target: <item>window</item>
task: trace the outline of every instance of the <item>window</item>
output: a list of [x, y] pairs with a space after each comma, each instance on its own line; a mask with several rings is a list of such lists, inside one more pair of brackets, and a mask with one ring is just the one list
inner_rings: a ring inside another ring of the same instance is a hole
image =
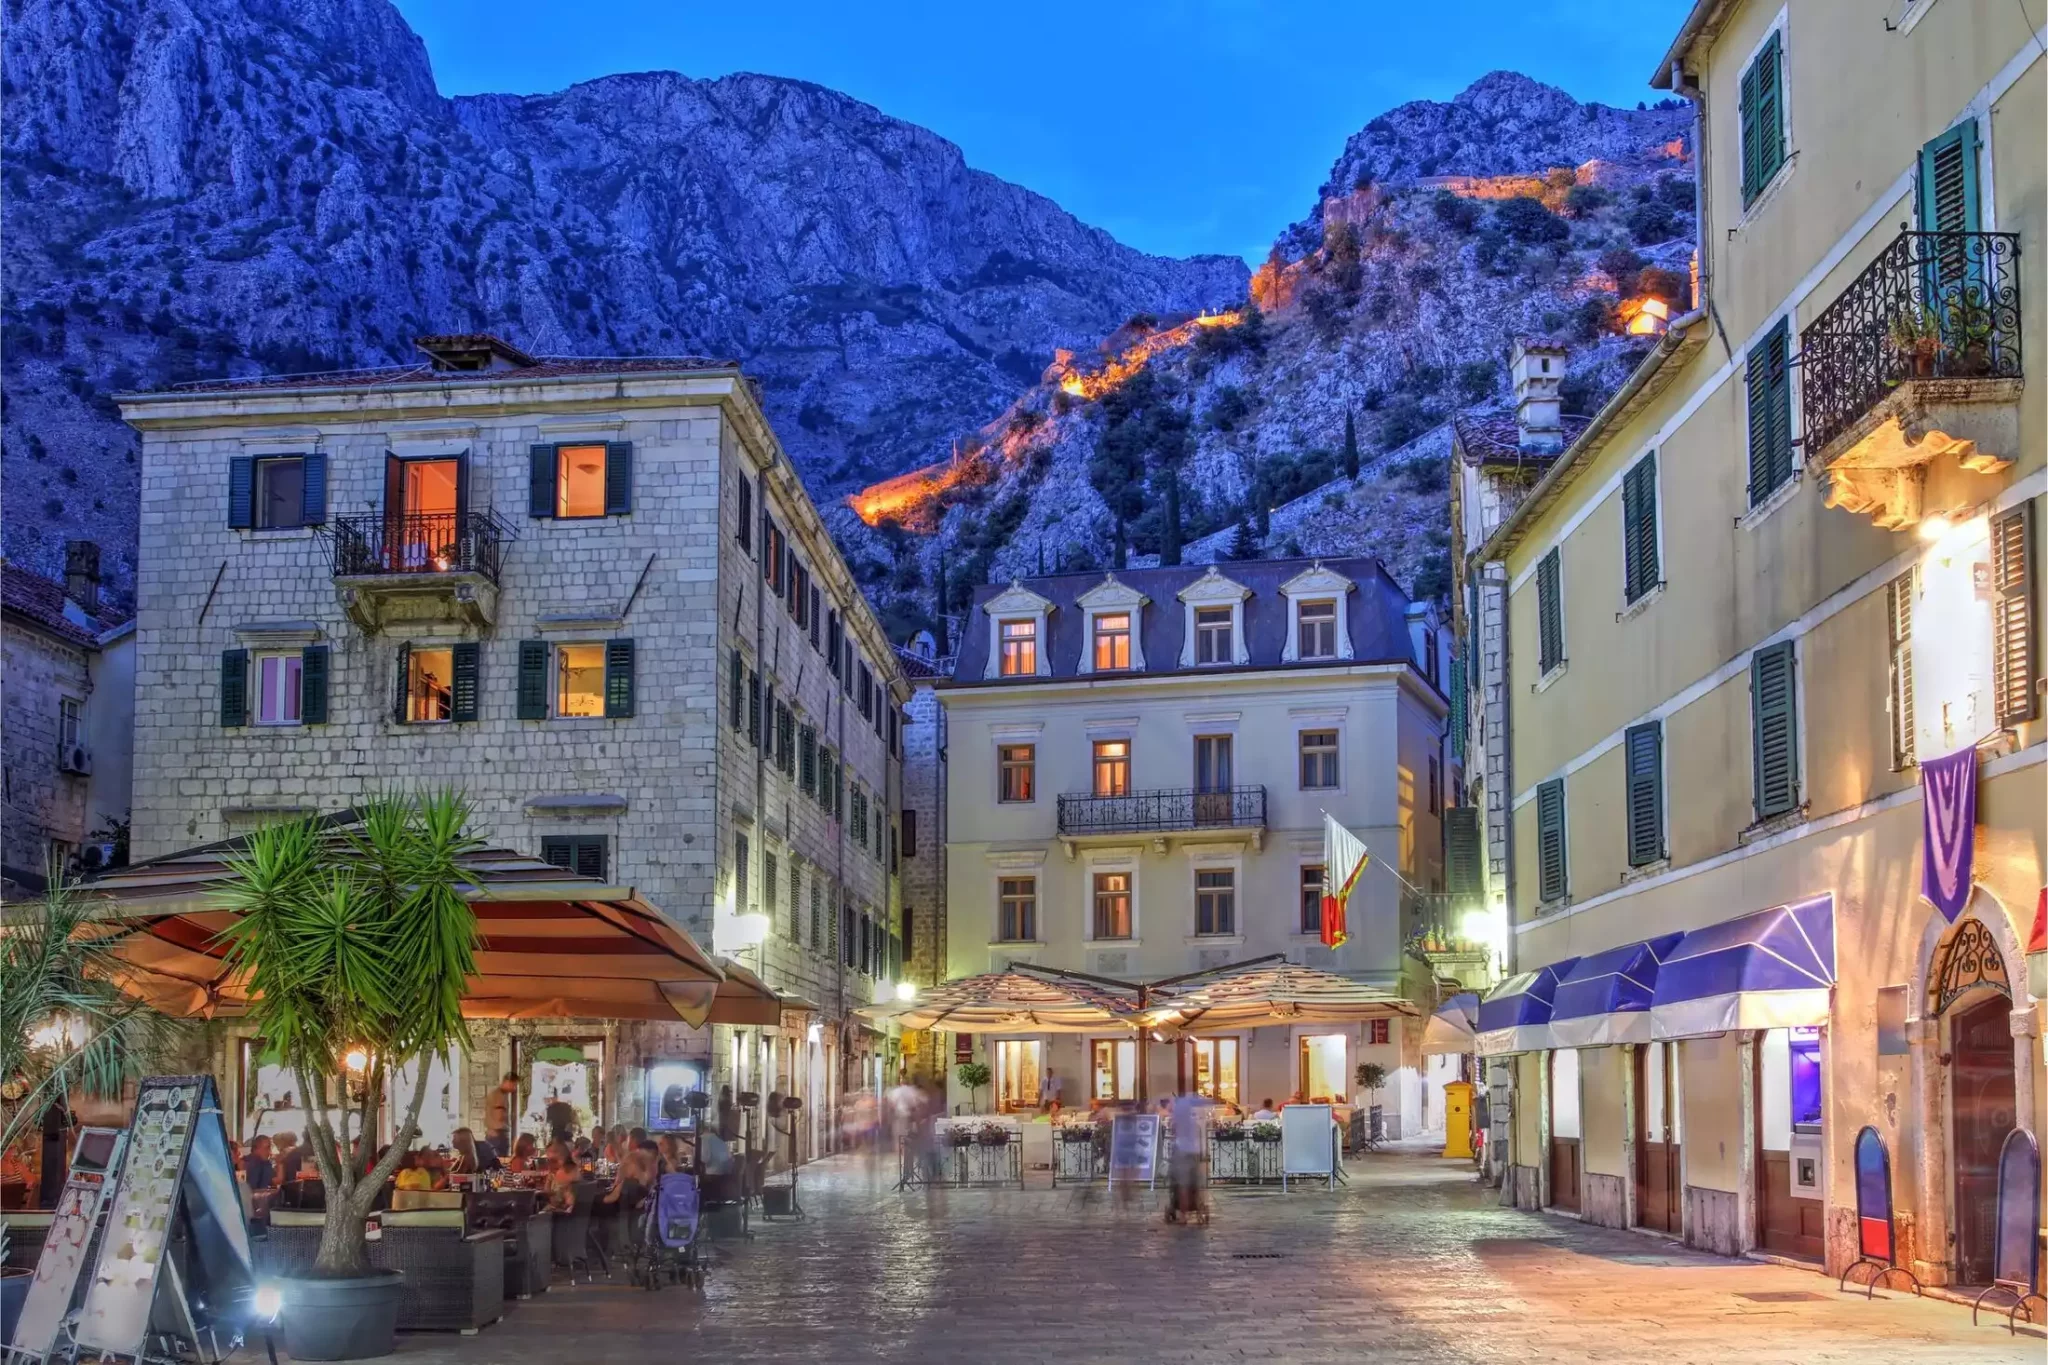
[[305, 484], [304, 459], [296, 457], [257, 459], [255, 466], [255, 526], [260, 529], [291, 528], [303, 524], [303, 503]]
[[1196, 900], [1196, 933], [1202, 935], [1230, 935], [1235, 933], [1235, 873], [1233, 869], [1198, 869], [1195, 874]]
[[1367, 1041], [1369, 1045], [1389, 1045], [1391, 1040], [1391, 1021], [1383, 1017], [1367, 1020], [1368, 1030]]
[[865, 848], [867, 840], [867, 818], [868, 806], [865, 792], [857, 782], [851, 789], [851, 837]]
[[787, 776], [794, 776], [796, 759], [795, 726], [794, 714], [786, 704], [778, 703], [776, 709], [776, 759], [778, 768]]
[[874, 715], [875, 691], [872, 672], [864, 661], [858, 664], [858, 703], [860, 714], [867, 719], [872, 719]]
[[1233, 782], [1234, 737], [1229, 735], [1205, 735], [1195, 737], [1194, 746], [1195, 787], [1198, 794], [1226, 794], [1230, 792]]
[[[260, 725], [297, 725], [302, 723], [301, 709], [303, 668], [300, 653], [260, 654], [255, 660], [257, 689], [256, 723]], [[67, 698], [64, 705], [75, 708], [77, 703]], [[74, 740], [64, 741], [67, 750]]]
[[1892, 769], [1901, 770], [1916, 762], [1916, 725], [1913, 700], [1912, 633], [1913, 601], [1916, 572], [1910, 568], [1887, 585], [1889, 653], [1889, 695], [1888, 702], [1892, 747]]
[[1004, 620], [1000, 626], [1000, 676], [1029, 676], [1037, 673], [1037, 620]]
[[999, 940], [1009, 942], [1031, 942], [1037, 940], [1036, 909], [1036, 877], [1000, 878], [999, 887], [999, 915], [997, 928]]
[[815, 651], [821, 649], [821, 592], [814, 584], [809, 590], [808, 623], [809, 640]]
[[2034, 502], [2028, 500], [1993, 518], [1990, 526], [1993, 627], [1993, 674], [1994, 708], [1999, 726], [2011, 726], [2036, 719], [2041, 715], [2037, 671]]
[[1234, 662], [1233, 635], [1233, 609], [1229, 607], [1199, 607], [1194, 612], [1196, 638], [1195, 661], [1198, 665], [1228, 664]]
[[1632, 604], [1661, 584], [1656, 499], [1656, 461], [1654, 453], [1641, 460], [1623, 476], [1623, 536], [1625, 599]]
[[901, 856], [907, 860], [918, 857], [917, 822], [918, 812], [914, 809], [905, 809], [900, 814], [900, 833]]
[[746, 672], [743, 655], [736, 646], [731, 652], [729, 670], [730, 722], [734, 730], [744, 730], [746, 723], [747, 706], [746, 699]]
[[1554, 546], [1539, 563], [1536, 577], [1539, 648], [1539, 673], [1546, 676], [1565, 662], [1562, 619], [1561, 578], [1561, 551]]
[[1042, 1044], [1035, 1040], [1004, 1039], [994, 1044], [998, 1110], [1004, 1112], [1036, 1108], [1040, 1102], [1042, 1055]]
[[814, 875], [810, 889], [809, 914], [810, 919], [809, 934], [809, 946], [813, 952], [821, 952], [824, 948], [823, 899], [823, 889], [819, 878]]
[[1793, 810], [1800, 804], [1794, 642], [1785, 641], [1756, 651], [1751, 658], [1751, 702], [1753, 733], [1753, 786], [1755, 815], [1761, 821]]
[[749, 743], [759, 748], [763, 741], [762, 727], [763, 713], [761, 679], [757, 670], [749, 670], [747, 685], [747, 726]]
[[1035, 798], [1035, 744], [999, 745], [999, 802], [1032, 802]]
[[782, 532], [767, 515], [764, 507], [762, 522], [762, 562], [764, 578], [775, 596], [781, 599], [786, 591], [786, 541]]
[[1627, 729], [1625, 736], [1625, 745], [1628, 858], [1631, 866], [1641, 867], [1658, 861], [1665, 856], [1661, 722], [1653, 721]]
[[[82, 700], [72, 697], [61, 697], [59, 704], [59, 723], [58, 734], [60, 753], [66, 754], [80, 742], [82, 710]], [[293, 701], [296, 708], [297, 697], [293, 696]], [[292, 656], [295, 664], [297, 656]]]
[[737, 483], [736, 523], [736, 538], [741, 548], [751, 554], [753, 550], [753, 502], [754, 488], [751, 479], [742, 474]]
[[1334, 789], [1339, 786], [1338, 733], [1333, 729], [1303, 731], [1299, 733], [1299, 753], [1300, 787], [1305, 790]]
[[762, 905], [772, 918], [777, 901], [778, 891], [778, 861], [775, 855], [764, 850], [762, 876]]
[[1336, 604], [1334, 600], [1304, 601], [1298, 607], [1298, 634], [1297, 655], [1302, 660], [1335, 658], [1337, 651], [1336, 620]]
[[561, 518], [599, 517], [604, 513], [605, 447], [600, 445], [563, 445], [557, 447], [556, 517]]
[[1759, 505], [1794, 477], [1795, 467], [1792, 434], [1789, 320], [1781, 318], [1766, 336], [1747, 354], [1746, 371], [1748, 453], [1748, 497], [1751, 507]]
[[[543, 640], [520, 641], [516, 715], [521, 719], [592, 717], [630, 718], [635, 712], [635, 642], [630, 638], [591, 643], [555, 645]], [[476, 718], [463, 713], [462, 646], [457, 646], [455, 720]]]
[[815, 727], [805, 726], [800, 729], [798, 743], [799, 771], [799, 788], [805, 795], [811, 795], [816, 791], [818, 783], [818, 750]]
[[239, 529], [292, 529], [326, 521], [326, 454], [314, 453], [258, 457], [234, 457], [230, 462], [229, 497], [229, 525]]
[[744, 913], [751, 907], [750, 880], [750, 849], [748, 837], [742, 833], [735, 833], [734, 838], [734, 904], [736, 913]]
[[554, 714], [558, 717], [595, 717], [604, 715], [604, 646], [596, 644], [567, 644], [556, 647], [557, 664]]
[[1129, 794], [1131, 742], [1125, 739], [1099, 740], [1093, 743], [1093, 791], [1096, 796], [1124, 796]]
[[1093, 619], [1093, 641], [1094, 657], [1093, 668], [1097, 671], [1125, 670], [1131, 666], [1131, 618], [1128, 612], [1098, 614]]
[[1136, 1099], [1136, 1041], [1128, 1037], [1117, 1039], [1090, 1039], [1091, 1079], [1089, 1098], [1108, 1101]]
[[1130, 872], [1098, 872], [1093, 875], [1093, 937], [1097, 939], [1121, 939], [1130, 937], [1132, 928], [1131, 877]]
[[1559, 901], [1566, 896], [1568, 884], [1566, 858], [1565, 795], [1563, 779], [1555, 779], [1539, 785], [1537, 793], [1538, 900], [1545, 903]]
[[532, 446], [530, 462], [529, 515], [536, 518], [594, 518], [631, 512], [632, 450], [630, 442], [585, 443]]
[[576, 836], [572, 837], [544, 837], [541, 842], [541, 860], [579, 875], [603, 880], [607, 877], [608, 841], [606, 836]]
[[449, 648], [428, 648], [412, 647], [407, 652], [404, 721], [411, 724], [448, 722], [453, 719], [453, 650]]
[[1742, 158], [1742, 196], [1745, 209], [1762, 193], [1785, 161], [1785, 146], [1782, 33], [1774, 30], [1740, 78], [1740, 146]]
[[1321, 907], [1326, 872], [1323, 864], [1310, 864], [1301, 867], [1299, 875], [1299, 906], [1298, 933], [1320, 935], [1322, 926]]
[[1193, 1091], [1222, 1104], [1241, 1105], [1239, 1038], [1193, 1038], [1187, 1041], [1189, 1080]]

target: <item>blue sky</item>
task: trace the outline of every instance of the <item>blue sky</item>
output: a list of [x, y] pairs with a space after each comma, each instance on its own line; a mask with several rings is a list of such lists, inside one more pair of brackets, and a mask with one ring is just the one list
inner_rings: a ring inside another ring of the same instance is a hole
[[1584, 98], [1631, 106], [1651, 95], [1646, 83], [1688, 8], [1687, 0], [1438, 0], [1414, 6], [1373, 0], [1313, 5], [1234, 0], [1054, 3], [801, 0], [719, 5], [650, 0], [396, 0], [426, 43], [443, 93], [541, 93], [614, 72], [670, 68], [701, 79], [743, 70], [804, 79], [843, 91], [959, 144], [970, 164], [1036, 190], [1131, 245], [1161, 254], [1230, 253], [1261, 260], [1278, 228], [1303, 214], [1346, 138], [1379, 112], [1414, 98], [1448, 99], [1490, 69], [1513, 68]]

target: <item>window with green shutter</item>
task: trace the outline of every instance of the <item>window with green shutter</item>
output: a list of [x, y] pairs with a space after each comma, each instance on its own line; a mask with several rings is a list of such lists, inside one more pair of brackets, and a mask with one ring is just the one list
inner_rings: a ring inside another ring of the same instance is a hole
[[1781, 317], [1765, 338], [1748, 352], [1746, 367], [1749, 471], [1748, 476], [1748, 501], [1754, 508], [1794, 477], [1791, 413], [1790, 343], [1789, 321]]
[[1625, 596], [1627, 602], [1634, 603], [1661, 584], [1661, 568], [1658, 544], [1656, 458], [1653, 452], [1628, 470], [1623, 479], [1623, 531]]
[[800, 729], [798, 742], [799, 764], [799, 786], [802, 793], [808, 796], [813, 794], [817, 787], [818, 747], [815, 727], [806, 725]]
[[222, 651], [220, 667], [220, 724], [224, 727], [240, 727], [248, 724], [248, 689], [249, 651], [245, 649], [230, 649]]
[[1553, 547], [1539, 563], [1537, 571], [1537, 597], [1539, 636], [1539, 670], [1544, 676], [1565, 662], [1561, 589], [1561, 551]]
[[480, 668], [481, 646], [476, 642], [457, 642], [451, 648], [451, 690], [450, 713], [453, 722], [474, 722], [479, 719], [480, 701]]
[[632, 510], [633, 476], [633, 445], [629, 442], [607, 442], [604, 481], [604, 510], [607, 515], [629, 514]]
[[1994, 649], [1994, 698], [1998, 725], [2009, 726], [2039, 718], [2041, 709], [2037, 672], [2037, 623], [2034, 521], [2035, 505], [2030, 499], [1993, 518], [1991, 528]]
[[543, 837], [541, 848], [541, 860], [581, 876], [602, 880], [606, 878], [608, 861], [608, 840], [606, 836], [576, 836], [572, 837]]
[[522, 640], [519, 647], [516, 693], [516, 717], [523, 720], [547, 720], [549, 706], [548, 683], [550, 648], [545, 640]]
[[307, 725], [327, 723], [329, 716], [328, 702], [331, 652], [330, 645], [308, 645], [301, 650], [301, 698], [300, 715], [301, 723]]
[[1918, 157], [1917, 216], [1920, 231], [1974, 233], [1982, 230], [1978, 178], [1978, 128], [1976, 118], [1968, 118], [1924, 145]]
[[1447, 723], [1452, 756], [1461, 762], [1465, 759], [1467, 750], [1468, 706], [1466, 670], [1463, 655], [1454, 655], [1450, 663], [1449, 712]]
[[1761, 821], [1793, 810], [1799, 805], [1799, 776], [1794, 644], [1787, 641], [1757, 650], [1752, 659], [1753, 786], [1755, 815]]
[[1653, 721], [1629, 728], [1625, 734], [1624, 754], [1626, 791], [1627, 846], [1629, 865], [1639, 867], [1657, 862], [1665, 856], [1664, 827], [1664, 789], [1661, 723]]
[[1479, 811], [1474, 806], [1453, 806], [1445, 810], [1446, 868], [1447, 889], [1452, 896], [1472, 898], [1483, 894]]
[[749, 670], [747, 686], [747, 731], [750, 744], [758, 748], [762, 742], [762, 688], [760, 675], [757, 670]]
[[604, 657], [604, 715], [609, 718], [629, 718], [635, 715], [636, 696], [635, 681], [635, 641], [630, 638], [619, 638], [606, 641]]
[[1538, 898], [1540, 902], [1549, 903], [1564, 900], [1568, 887], [1564, 779], [1554, 779], [1539, 785], [1537, 792], [1537, 832]]
[[1889, 640], [1889, 702], [1893, 770], [1901, 770], [1917, 762], [1912, 653], [1912, 627], [1916, 570], [1908, 569], [1887, 586], [1887, 621]]
[[1773, 31], [1741, 76], [1739, 96], [1740, 138], [1742, 162], [1742, 199], [1746, 209], [1768, 186], [1784, 162], [1786, 153], [1784, 72], [1782, 31]]
[[730, 723], [735, 730], [743, 730], [745, 726], [746, 709], [745, 668], [742, 652], [736, 647], [731, 650], [729, 669]]

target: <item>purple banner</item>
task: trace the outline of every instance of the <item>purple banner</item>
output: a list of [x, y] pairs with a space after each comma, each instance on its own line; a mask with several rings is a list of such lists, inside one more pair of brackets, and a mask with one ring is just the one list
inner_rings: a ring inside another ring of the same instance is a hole
[[1923, 760], [1920, 765], [1923, 790], [1923, 894], [1949, 922], [1953, 922], [1967, 904], [1971, 896], [1978, 756], [1975, 746], [1939, 758]]

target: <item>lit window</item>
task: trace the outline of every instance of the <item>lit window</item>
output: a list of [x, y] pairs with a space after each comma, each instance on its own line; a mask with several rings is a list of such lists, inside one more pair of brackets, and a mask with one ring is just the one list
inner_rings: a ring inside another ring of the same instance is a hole
[[1196, 871], [1197, 935], [1229, 935], [1235, 933], [1235, 875], [1232, 869], [1204, 869]]
[[555, 713], [556, 717], [594, 717], [604, 715], [605, 648], [600, 644], [560, 645], [556, 651], [558, 660]]
[[295, 528], [304, 524], [304, 460], [300, 457], [275, 457], [255, 460], [255, 526], [259, 529]]
[[1097, 740], [1093, 745], [1094, 794], [1098, 796], [1126, 796], [1130, 788], [1130, 740]]
[[302, 675], [302, 654], [294, 652], [287, 654], [260, 655], [256, 661], [258, 690], [257, 723], [264, 725], [296, 725], [301, 723]]
[[1036, 674], [1037, 621], [1033, 620], [1002, 621], [1000, 629], [1001, 639], [1000, 672], [1002, 676], [1023, 676]]
[[1130, 637], [1131, 619], [1128, 613], [1106, 613], [1094, 617], [1094, 669], [1098, 671], [1124, 670], [1130, 667]]
[[1131, 937], [1131, 874], [1127, 872], [1097, 872], [1093, 877], [1094, 939], [1122, 939]]
[[999, 889], [999, 913], [998, 936], [1001, 941], [1028, 942], [1036, 940], [1036, 879], [1032, 877], [1001, 878]]
[[1299, 738], [1300, 785], [1303, 790], [1333, 789], [1339, 786], [1338, 739], [1336, 730], [1300, 731]]
[[406, 692], [406, 722], [411, 723], [439, 723], [453, 719], [453, 650], [448, 648], [426, 649], [415, 647], [408, 652]]
[[999, 745], [999, 802], [1032, 802], [1035, 798], [1035, 745]]
[[1300, 871], [1300, 911], [1297, 931], [1303, 934], [1320, 934], [1322, 925], [1321, 918], [1321, 906], [1325, 877], [1325, 869], [1323, 864], [1303, 865]]
[[1188, 1039], [1190, 1072], [1195, 1092], [1219, 1103], [1240, 1105], [1239, 1068], [1239, 1040], [1235, 1038]]
[[1326, 600], [1301, 603], [1298, 609], [1298, 656], [1303, 659], [1326, 659], [1336, 657], [1336, 602]]
[[1202, 665], [1230, 663], [1234, 661], [1232, 608], [1227, 607], [1203, 607], [1195, 610], [1196, 647], [1195, 662]]
[[558, 467], [556, 484], [557, 496], [556, 516], [560, 518], [600, 517], [605, 514], [606, 447], [602, 444], [560, 446], [557, 450]]

